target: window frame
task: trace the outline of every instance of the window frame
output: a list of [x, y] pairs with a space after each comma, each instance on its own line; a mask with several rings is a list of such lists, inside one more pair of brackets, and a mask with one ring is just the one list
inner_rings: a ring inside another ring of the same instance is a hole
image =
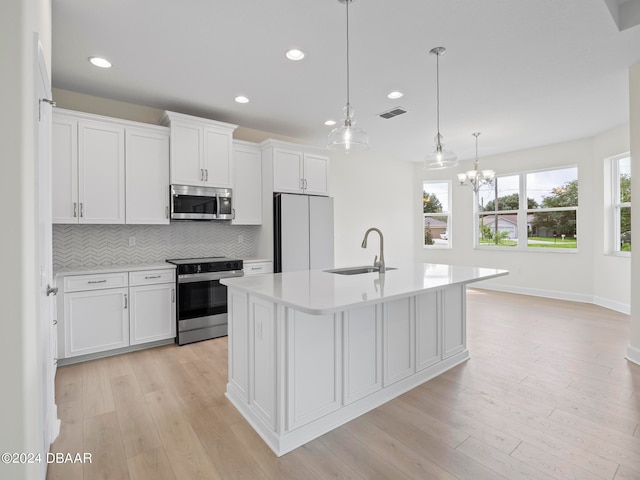
[[[621, 209], [626, 208], [631, 209], [631, 202], [620, 202], [621, 193], [620, 188], [620, 161], [626, 159], [630, 159], [630, 151], [610, 158], [611, 164], [611, 216], [613, 224], [612, 235], [612, 254], [618, 256], [627, 257], [631, 257], [631, 251], [625, 251], [621, 250], [621, 233], [620, 229], [621, 217]], [[630, 162], [630, 176], [632, 182], [633, 179]]]
[[[422, 198], [424, 198], [424, 192], [431, 193], [424, 187], [429, 184], [447, 184], [447, 191], [448, 211], [441, 213], [424, 213], [424, 200], [421, 208], [422, 214], [422, 245], [424, 249], [452, 249], [453, 230], [452, 225], [453, 210], [452, 205], [452, 181], [448, 179], [434, 180], [422, 180], [422, 191], [423, 193]], [[441, 244], [427, 245], [424, 240], [425, 234], [425, 216], [437, 216], [446, 217], [447, 221], [447, 242], [445, 245]]]
[[[480, 192], [474, 193], [474, 249], [478, 250], [532, 252], [562, 253], [577, 254], [580, 246], [576, 244], [576, 248], [542, 248], [530, 246], [528, 242], [528, 215], [536, 213], [571, 211], [576, 211], [576, 238], [579, 238], [578, 216], [579, 206], [579, 199], [577, 206], [528, 209], [527, 176], [530, 174], [575, 168], [579, 187], [579, 167], [576, 163], [551, 167], [520, 171], [497, 175], [495, 179], [518, 176], [518, 210], [498, 210], [487, 213], [479, 211], [479, 202]], [[517, 228], [518, 236], [516, 246], [511, 246], [480, 244], [480, 217], [497, 214], [517, 214]]]

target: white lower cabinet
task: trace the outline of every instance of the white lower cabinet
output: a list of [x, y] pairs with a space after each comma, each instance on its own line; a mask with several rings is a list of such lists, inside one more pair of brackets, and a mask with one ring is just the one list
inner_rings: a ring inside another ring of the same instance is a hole
[[65, 294], [64, 303], [65, 357], [69, 357], [129, 346], [129, 329], [128, 288], [113, 288], [111, 289], [83, 291]]
[[63, 276], [63, 289], [59, 306], [58, 318], [64, 319], [59, 327], [59, 337], [58, 354], [61, 359], [102, 352], [175, 337], [176, 326], [175, 285], [175, 269], [170, 269]]
[[175, 284], [146, 285], [130, 287], [130, 344], [135, 345], [175, 337], [176, 331]]

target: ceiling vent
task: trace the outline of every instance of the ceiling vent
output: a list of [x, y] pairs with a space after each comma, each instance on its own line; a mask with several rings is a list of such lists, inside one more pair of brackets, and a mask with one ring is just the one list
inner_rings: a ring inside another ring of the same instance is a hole
[[395, 107], [395, 108], [379, 114], [380, 117], [386, 119], [390, 119], [408, 112], [408, 110], [403, 107]]

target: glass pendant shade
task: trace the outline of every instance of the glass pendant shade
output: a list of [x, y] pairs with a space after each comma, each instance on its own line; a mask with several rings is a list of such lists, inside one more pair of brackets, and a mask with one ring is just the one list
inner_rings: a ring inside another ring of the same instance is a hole
[[346, 5], [346, 95], [347, 99], [346, 104], [343, 110], [343, 118], [342, 125], [338, 126], [331, 131], [328, 136], [327, 147], [332, 150], [341, 150], [347, 153], [354, 151], [363, 151], [369, 149], [369, 137], [365, 130], [355, 126], [355, 122], [353, 119], [354, 111], [350, 104], [350, 75], [349, 52], [349, 4], [355, 0], [337, 0]]
[[436, 112], [437, 130], [437, 134], [435, 138], [435, 144], [434, 151], [425, 157], [424, 162], [424, 169], [443, 169], [458, 166], [457, 156], [454, 152], [444, 149], [444, 144], [442, 143], [443, 137], [440, 133], [440, 97], [439, 93], [440, 89], [439, 82], [439, 57], [447, 51], [444, 47], [434, 47], [429, 53], [436, 56], [436, 103], [437, 107]]
[[439, 134], [435, 136], [435, 143], [434, 151], [426, 156], [424, 160], [424, 169], [441, 169], [453, 167], [458, 165], [457, 155], [453, 152], [445, 149], [442, 142], [443, 136]]
[[365, 130], [355, 126], [355, 122], [353, 119], [353, 110], [350, 105], [344, 106], [344, 116], [342, 124], [334, 129], [329, 133], [327, 145], [329, 149], [336, 150], [343, 150], [347, 153], [353, 151], [363, 151], [368, 149], [369, 137]]

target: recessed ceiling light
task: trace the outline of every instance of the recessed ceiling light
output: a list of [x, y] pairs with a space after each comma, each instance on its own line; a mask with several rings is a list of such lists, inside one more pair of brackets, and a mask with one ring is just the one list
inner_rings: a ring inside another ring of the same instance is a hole
[[249, 101], [249, 99], [245, 96], [238, 96], [234, 98], [237, 103], [248, 103]]
[[397, 91], [393, 91], [389, 93], [388, 93], [387, 97], [390, 99], [397, 99], [403, 97], [404, 94], [401, 92]]
[[332, 126], [336, 124], [336, 121], [332, 120], [326, 120], [323, 125]]
[[93, 57], [89, 57], [89, 60], [94, 66], [102, 68], [111, 68], [112, 64], [107, 60], [103, 58], [99, 57], [91, 56]]
[[302, 51], [298, 49], [290, 49], [285, 54], [287, 58], [293, 61], [297, 61], [301, 60], [305, 57], [305, 53]]

